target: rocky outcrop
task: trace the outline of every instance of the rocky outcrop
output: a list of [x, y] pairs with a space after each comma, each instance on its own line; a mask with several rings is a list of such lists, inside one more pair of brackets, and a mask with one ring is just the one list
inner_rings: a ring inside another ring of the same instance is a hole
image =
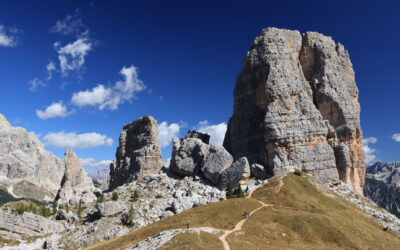
[[43, 144], [38, 140], [33, 132], [28, 133], [24, 128], [11, 126], [4, 116], [0, 114], [0, 184], [7, 186], [14, 196], [32, 198], [40, 200], [53, 200], [59, 190], [61, 181], [64, 173], [64, 162], [53, 155], [53, 154], [45, 150]]
[[100, 215], [101, 216], [103, 217], [110, 216], [120, 213], [127, 208], [125, 206], [121, 201], [106, 201], [108, 202], [103, 202], [96, 205], [96, 209], [97, 208]]
[[61, 183], [61, 187], [57, 195], [56, 200], [61, 204], [69, 203], [70, 204], [77, 204], [81, 200], [85, 203], [91, 202], [96, 200], [96, 196], [93, 194], [96, 190], [90, 177], [89, 178], [81, 165], [78, 158], [73, 149], [68, 149], [64, 155], [65, 168], [65, 172]]
[[18, 238], [18, 235], [26, 237], [41, 236], [50, 233], [55, 233], [60, 232], [64, 230], [64, 226], [61, 224], [32, 213], [28, 213], [26, 212], [21, 215], [14, 213], [10, 210], [6, 209], [0, 209], [0, 233], [3, 237], [12, 238]]
[[110, 165], [110, 180], [109, 189], [112, 190], [128, 181], [131, 181], [139, 178], [144, 174], [148, 174], [160, 169], [162, 165], [161, 152], [158, 143], [158, 129], [157, 122], [152, 116], [145, 116], [123, 126], [123, 129], [120, 134], [119, 143], [116, 154], [116, 162]]
[[195, 138], [200, 139], [203, 143], [208, 144], [209, 144], [210, 139], [210, 135], [196, 131], [195, 130], [191, 131], [189, 130], [185, 136], [185, 139], [191, 138]]
[[366, 173], [367, 173], [365, 181], [364, 191], [364, 195], [372, 200], [395, 215], [400, 218], [400, 162], [387, 163], [377, 162], [372, 165], [367, 167]]
[[[176, 138], [173, 139], [173, 149], [169, 169], [179, 176], [203, 176], [212, 184], [216, 186], [221, 190], [226, 189], [227, 184], [231, 182], [235, 188], [241, 180], [249, 179], [250, 175], [250, 168], [246, 156], [234, 162], [232, 156], [224, 147], [211, 145], [207, 144], [208, 140], [209, 136], [206, 134], [202, 134], [199, 137], [197, 131], [193, 137], [194, 132], [189, 131], [187, 135], [183, 139], [179, 140]], [[197, 139], [199, 138], [206, 138], [207, 140]]]
[[296, 168], [309, 172], [324, 182], [339, 179], [353, 186], [354, 190], [361, 194], [364, 183], [365, 169], [364, 156], [361, 143], [362, 139], [360, 124], [360, 106], [358, 102], [358, 90], [355, 83], [354, 74], [348, 53], [341, 44], [336, 44], [331, 38], [315, 32], [300, 33], [295, 31], [272, 28], [267, 28], [257, 37], [243, 61], [243, 68], [236, 80], [234, 95], [234, 112], [229, 122], [223, 146], [237, 159], [246, 156], [251, 164], [256, 163], [264, 165], [269, 176], [284, 171]]

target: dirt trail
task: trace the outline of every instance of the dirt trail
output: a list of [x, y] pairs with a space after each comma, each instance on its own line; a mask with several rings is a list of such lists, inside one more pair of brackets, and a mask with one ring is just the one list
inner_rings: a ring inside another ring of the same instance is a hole
[[[261, 209], [265, 207], [270, 207], [275, 210], [272, 204], [266, 204], [262, 201], [258, 201], [261, 205], [261, 206], [253, 210], [249, 213], [248, 217], [239, 221], [232, 230], [226, 230], [217, 228], [209, 227], [196, 227], [187, 229], [187, 231], [194, 231], [198, 233], [200, 233], [200, 231], [211, 233], [220, 232], [225, 232], [219, 238], [219, 239], [223, 244], [225, 250], [230, 250], [230, 247], [226, 239], [229, 235], [237, 231], [240, 231], [243, 225], [248, 218]], [[280, 192], [283, 185], [283, 177], [280, 177], [279, 180], [280, 182], [276, 189], [277, 192]], [[255, 190], [252, 190], [245, 198], [247, 199], [252, 198], [252, 195]]]

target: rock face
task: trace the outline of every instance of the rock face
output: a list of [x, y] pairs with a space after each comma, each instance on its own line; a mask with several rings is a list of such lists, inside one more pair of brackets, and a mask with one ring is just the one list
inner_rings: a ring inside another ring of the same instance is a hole
[[64, 226], [61, 224], [32, 213], [28, 213], [26, 212], [21, 215], [16, 214], [11, 212], [11, 210], [4, 209], [0, 209], [0, 231], [2, 232], [2, 236], [7, 236], [10, 238], [16, 238], [18, 235], [27, 237], [38, 236], [44, 235], [50, 233], [55, 233], [60, 232], [64, 230]]
[[255, 163], [250, 166], [250, 168], [251, 174], [255, 177], [262, 180], [268, 178], [267, 173], [265, 169], [262, 165]]
[[219, 179], [220, 174], [232, 165], [233, 161], [233, 157], [221, 146], [215, 146], [211, 145], [202, 163], [202, 165], [201, 169], [204, 176], [214, 184], [217, 184]]
[[161, 168], [162, 164], [161, 153], [158, 143], [158, 129], [157, 122], [152, 116], [145, 116], [128, 124], [124, 125], [123, 129], [120, 134], [119, 143], [116, 154], [116, 163], [112, 163], [110, 166], [110, 180], [109, 189], [112, 190], [128, 181], [134, 180], [139, 178], [144, 174], [151, 173]]
[[185, 135], [185, 139], [190, 138], [195, 138], [199, 139], [206, 144], [209, 144], [210, 139], [210, 135], [203, 133], [192, 130], [194, 131], [191, 131], [189, 130], [187, 134]]
[[85, 203], [91, 202], [96, 200], [96, 196], [93, 194], [96, 190], [90, 177], [89, 178], [81, 165], [78, 158], [73, 149], [68, 149], [64, 156], [65, 168], [65, 172], [61, 183], [61, 187], [57, 195], [56, 200], [61, 204], [69, 203], [71, 204], [75, 204], [81, 200]]
[[226, 188], [228, 183], [230, 182], [235, 187], [243, 180], [250, 178], [250, 167], [248, 161], [246, 157], [241, 157], [241, 158], [237, 160], [229, 167], [225, 169], [220, 173], [218, 181], [218, 186], [221, 190]]
[[297, 31], [267, 28], [257, 37], [243, 61], [243, 68], [236, 80], [234, 95], [234, 112], [229, 122], [223, 146], [237, 159], [245, 155], [251, 164], [256, 163], [264, 165], [269, 176], [288, 169], [298, 168], [306, 172], [310, 172], [322, 181], [339, 179], [353, 186], [355, 191], [362, 194], [365, 174], [365, 165], [362, 147], [362, 134], [360, 126], [360, 106], [358, 102], [358, 90], [355, 83], [354, 74], [348, 53], [341, 44], [336, 44], [331, 38], [315, 32], [308, 32], [302, 35]]
[[65, 167], [63, 161], [54, 156], [53, 154], [45, 150], [43, 144], [38, 140], [33, 132], [28, 133], [24, 128], [11, 126], [4, 116], [0, 113], [0, 184], [8, 186], [10, 192], [16, 196], [26, 197], [41, 200], [53, 200], [59, 190]]
[[366, 171], [367, 175], [365, 181], [364, 192], [365, 196], [369, 198], [398, 217], [400, 218], [400, 162], [387, 163], [377, 162], [374, 165], [368, 166]]

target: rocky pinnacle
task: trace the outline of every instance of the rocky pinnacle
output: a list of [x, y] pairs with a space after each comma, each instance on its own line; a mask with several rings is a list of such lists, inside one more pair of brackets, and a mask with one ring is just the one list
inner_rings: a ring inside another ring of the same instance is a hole
[[365, 162], [361, 143], [362, 133], [360, 126], [360, 106], [358, 102], [358, 90], [355, 82], [354, 73], [348, 53], [341, 44], [337, 44], [329, 37], [313, 32], [302, 34], [297, 31], [272, 28], [266, 28], [256, 38], [245, 57], [242, 70], [237, 78], [234, 93], [234, 112], [229, 122], [223, 146], [237, 159], [246, 155], [250, 164], [257, 163], [265, 166], [269, 175], [274, 175], [282, 171], [297, 168], [311, 173], [323, 182], [339, 179], [351, 185], [356, 192], [362, 194], [365, 174]]

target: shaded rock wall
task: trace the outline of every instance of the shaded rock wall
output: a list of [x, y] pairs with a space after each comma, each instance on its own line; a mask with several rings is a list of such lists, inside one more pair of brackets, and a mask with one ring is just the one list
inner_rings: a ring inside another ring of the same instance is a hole
[[361, 145], [362, 135], [359, 123], [360, 107], [358, 103], [358, 92], [354, 78], [354, 72], [347, 52], [342, 45], [336, 44], [331, 38], [311, 31], [302, 35], [300, 32], [273, 28], [267, 28], [257, 37], [243, 61], [243, 68], [236, 80], [234, 92], [234, 112], [229, 122], [223, 146], [237, 159], [246, 155], [250, 164], [257, 163], [265, 166], [270, 176], [288, 169], [299, 168], [314, 175], [322, 181], [326, 181], [339, 179], [351, 185], [360, 194], [364, 183], [365, 169], [364, 156]]

